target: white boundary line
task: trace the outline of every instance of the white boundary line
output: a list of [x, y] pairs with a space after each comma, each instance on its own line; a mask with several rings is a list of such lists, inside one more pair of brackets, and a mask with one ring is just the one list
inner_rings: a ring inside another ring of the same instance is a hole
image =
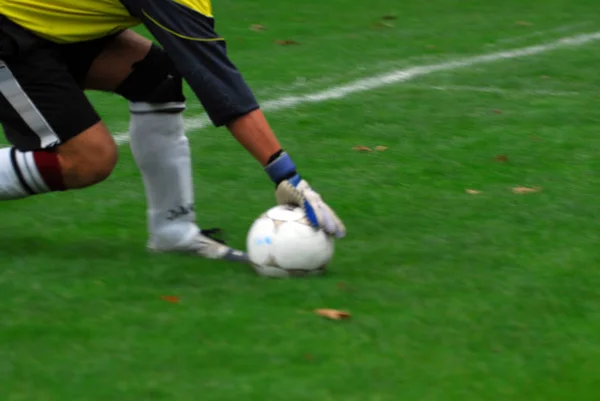
[[[264, 111], [272, 112], [290, 109], [306, 104], [317, 103], [344, 98], [353, 94], [377, 89], [412, 80], [416, 78], [438, 72], [448, 71], [507, 60], [532, 56], [563, 48], [571, 48], [600, 40], [600, 31], [591, 33], [575, 35], [548, 43], [464, 58], [439, 63], [394, 70], [386, 73], [352, 81], [345, 84], [334, 86], [321, 91], [297, 96], [285, 96], [262, 103], [261, 107]], [[204, 115], [200, 117], [186, 119], [186, 130], [196, 130], [210, 126], [210, 120]], [[119, 133], [114, 136], [118, 144], [128, 143], [129, 139], [128, 133]]]
[[514, 89], [486, 86], [453, 85], [423, 85], [411, 84], [403, 86], [405, 88], [426, 91], [457, 92], [474, 92], [496, 94], [521, 97], [528, 96], [568, 97], [573, 97], [580, 96], [582, 93], [575, 91], [567, 91], [535, 89]]
[[508, 45], [519, 41], [523, 41], [529, 39], [547, 36], [551, 34], [565, 34], [570, 31], [581, 30], [585, 27], [589, 27], [592, 23], [592, 21], [582, 21], [572, 24], [564, 25], [549, 29], [539, 30], [530, 33], [512, 37], [509, 37], [497, 40], [496, 42], [489, 45]]

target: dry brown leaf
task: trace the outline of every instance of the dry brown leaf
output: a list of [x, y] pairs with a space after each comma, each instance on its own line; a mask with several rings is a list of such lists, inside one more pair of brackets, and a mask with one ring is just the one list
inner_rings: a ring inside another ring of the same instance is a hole
[[517, 21], [515, 24], [519, 26], [532, 26], [533, 24], [533, 23], [526, 21]]
[[275, 43], [279, 45], [285, 46], [294, 45], [299, 45], [299, 42], [292, 40], [276, 40]]
[[346, 283], [342, 282], [338, 283], [337, 284], [337, 289], [341, 292], [353, 292], [355, 291], [354, 288], [353, 288]]
[[314, 312], [318, 315], [329, 319], [336, 320], [341, 320], [350, 318], [350, 313], [343, 311], [332, 309], [316, 309]]
[[395, 26], [392, 24], [387, 22], [381, 21], [376, 21], [372, 26], [373, 29], [387, 29], [392, 28]]
[[376, 151], [380, 151], [380, 152], [384, 151], [388, 149], [388, 147], [384, 146], [377, 146], [374, 148]]
[[264, 25], [258, 24], [253, 24], [250, 26], [250, 30], [258, 32], [266, 30], [266, 27]]
[[516, 194], [523, 194], [539, 192], [541, 191], [541, 188], [539, 187], [529, 187], [517, 186], [512, 189], [512, 192]]
[[365, 146], [359, 145], [353, 147], [353, 150], [361, 152], [370, 152], [373, 150], [370, 148]]
[[502, 111], [503, 110], [497, 109], [493, 109], [492, 111], [497, 114], [503, 114]]
[[505, 155], [497, 155], [495, 159], [498, 162], [506, 162], [508, 161], [508, 157]]
[[178, 303], [180, 302], [180, 298], [176, 296], [161, 296], [161, 299], [168, 302], [173, 303]]
[[380, 18], [383, 20], [396, 20], [397, 18], [396, 16], [392, 15], [385, 15]]
[[469, 189], [467, 189], [465, 190], [467, 194], [474, 195], [481, 194], [481, 191], [477, 190]]

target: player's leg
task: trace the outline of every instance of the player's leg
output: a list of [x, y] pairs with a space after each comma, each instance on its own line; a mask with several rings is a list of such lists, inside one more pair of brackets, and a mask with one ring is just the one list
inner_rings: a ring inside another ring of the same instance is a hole
[[246, 255], [231, 249], [210, 238], [210, 230], [201, 231], [196, 222], [190, 148], [184, 131], [183, 112], [185, 108], [185, 99], [183, 95], [182, 80], [163, 50], [153, 45], [150, 41], [131, 31], [125, 31], [107, 43], [95, 58], [87, 72], [84, 82], [86, 88], [118, 93], [130, 101], [131, 120], [130, 125], [130, 144], [134, 157], [143, 177], [148, 205], [148, 223], [150, 235], [149, 247], [154, 250], [192, 252], [206, 257], [245, 261]]
[[292, 203], [303, 207], [312, 225], [323, 229], [328, 233], [342, 238], [345, 234], [345, 227], [337, 215], [296, 171], [296, 167], [290, 156], [282, 150], [278, 141], [247, 84], [227, 55], [224, 39], [215, 33], [209, 0], [121, 0], [133, 14], [139, 17], [173, 60], [176, 66], [200, 100], [215, 126], [225, 125], [237, 140], [260, 163], [276, 186], [276, 197], [279, 203], [286, 204]]
[[8, 139], [15, 147], [0, 149], [0, 200], [17, 199], [40, 193], [87, 187], [101, 181], [109, 175], [116, 163], [117, 151], [114, 142], [92, 107], [66, 70], [53, 46], [22, 30], [17, 26], [1, 20], [0, 16], [0, 119]]
[[[65, 143], [60, 145], [60, 138], [57, 146], [48, 149], [36, 148], [34, 144], [39, 143], [39, 139], [30, 137], [31, 131], [19, 125], [20, 129], [15, 129], [11, 126], [3, 124], [3, 128], [9, 141], [15, 138], [20, 138], [14, 142], [23, 142], [23, 133], [27, 137], [24, 142], [30, 146], [26, 148], [18, 147], [0, 147], [0, 200], [14, 200], [48, 192], [61, 191], [84, 188], [100, 182], [109, 176], [116, 163], [117, 151], [112, 138], [103, 124], [98, 122]], [[0, 95], [0, 108], [5, 110], [11, 106], [6, 106], [6, 99]], [[5, 114], [0, 111], [0, 122]]]

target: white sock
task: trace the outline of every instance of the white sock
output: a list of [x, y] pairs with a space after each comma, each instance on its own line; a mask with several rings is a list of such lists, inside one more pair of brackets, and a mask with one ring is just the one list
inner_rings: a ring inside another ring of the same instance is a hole
[[51, 190], [42, 177], [36, 163], [34, 156], [34, 152], [21, 152], [13, 148], [0, 148], [0, 200], [12, 200], [24, 198], [34, 194], [48, 192]]
[[160, 248], [167, 249], [187, 241], [198, 233], [199, 229], [196, 223], [196, 216], [194, 210], [194, 196], [190, 149], [188, 139], [185, 135], [183, 116], [181, 112], [167, 113], [163, 111], [172, 109], [173, 104], [159, 105], [135, 102], [131, 103], [130, 142], [131, 150], [143, 177], [148, 206], [148, 226], [151, 243]]

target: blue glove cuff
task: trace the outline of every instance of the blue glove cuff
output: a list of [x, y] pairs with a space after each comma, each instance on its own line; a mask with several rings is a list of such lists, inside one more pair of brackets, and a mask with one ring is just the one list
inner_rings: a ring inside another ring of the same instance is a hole
[[284, 152], [276, 159], [270, 163], [265, 167], [265, 171], [269, 176], [272, 181], [276, 184], [279, 184], [283, 180], [295, 178], [297, 176], [299, 182], [299, 177], [296, 171], [296, 167], [292, 160], [288, 154]]

